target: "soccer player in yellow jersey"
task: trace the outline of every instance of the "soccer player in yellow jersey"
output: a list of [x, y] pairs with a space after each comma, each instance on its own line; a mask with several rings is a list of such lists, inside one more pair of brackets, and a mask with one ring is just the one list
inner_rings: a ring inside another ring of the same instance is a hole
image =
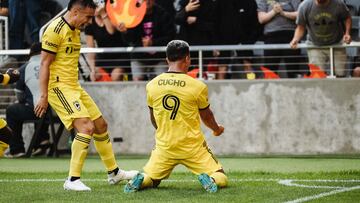
[[68, 10], [65, 14], [54, 21], [48, 26], [42, 38], [42, 48], [40, 70], [40, 98], [38, 103], [35, 107], [35, 114], [40, 117], [46, 113], [49, 103], [56, 112], [67, 129], [75, 128], [77, 132], [71, 148], [72, 153], [71, 158], [69, 176], [64, 185], [65, 190], [85, 191], [92, 190], [79, 180], [84, 162], [87, 155], [88, 147], [93, 136], [95, 147], [101, 158], [108, 172], [108, 180], [110, 184], [115, 184], [124, 179], [130, 179], [136, 175], [138, 171], [128, 171], [120, 170], [116, 162], [111, 143], [107, 129], [107, 124], [97, 106], [92, 99], [81, 87], [78, 80], [78, 63], [80, 52], [80, 30], [90, 23], [94, 15], [96, 6], [92, 0], [70, 0], [68, 6]]
[[166, 49], [167, 59], [169, 66], [168, 72], [161, 74], [149, 82], [146, 87], [147, 95], [147, 101], [150, 111], [151, 122], [156, 130], [156, 145], [149, 160], [143, 169], [144, 173], [137, 174], [124, 188], [124, 193], [134, 192], [140, 189], [151, 187], [157, 187], [162, 179], [168, 178], [175, 165], [181, 164], [185, 166], [192, 172], [197, 175], [202, 186], [209, 192], [216, 192], [219, 187], [225, 187], [227, 184], [227, 178], [221, 165], [208, 147], [200, 127], [200, 117], [205, 125], [210, 128], [215, 136], [223, 134], [224, 128], [217, 124], [209, 105], [208, 100], [208, 88], [204, 83], [191, 77], [186, 74], [190, 63], [189, 45], [185, 41], [177, 40], [169, 42]]
[[[12, 131], [11, 130], [4, 119], [0, 118], [0, 157], [3, 157], [4, 155], [5, 150], [9, 147], [9, 142], [11, 138], [12, 135]], [[3, 85], [5, 85], [16, 82], [19, 78], [20, 75], [18, 70], [10, 69], [8, 70], [7, 70], [5, 74], [0, 74], [0, 83]]]

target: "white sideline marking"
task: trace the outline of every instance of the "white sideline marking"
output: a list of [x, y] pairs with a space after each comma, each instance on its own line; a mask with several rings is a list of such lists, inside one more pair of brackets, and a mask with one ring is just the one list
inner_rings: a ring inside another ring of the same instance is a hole
[[330, 191], [331, 192], [326, 192], [318, 194], [319, 195], [309, 196], [305, 197], [290, 201], [284, 203], [300, 203], [305, 202], [311, 200], [317, 199], [319, 198], [328, 196], [333, 195], [339, 193], [345, 192], [353, 190], [360, 189], [360, 186], [356, 186], [352, 187], [346, 188]]
[[285, 202], [286, 203], [300, 203], [328, 196], [336, 194], [353, 190], [360, 189], [360, 185], [352, 187], [344, 187], [328, 186], [308, 185], [293, 183], [294, 181], [303, 182], [343, 182], [350, 183], [359, 182], [359, 180], [330, 180], [332, 181], [326, 180], [319, 180], [315, 181], [307, 180], [281, 180], [277, 183], [284, 185], [292, 187], [314, 188], [320, 189], [318, 188], [329, 189], [336, 189], [329, 192], [326, 192], [315, 195], [305, 197]]
[[[329, 186], [325, 186], [311, 185], [305, 185], [301, 184], [293, 183], [294, 180], [281, 180], [279, 181], [278, 182], [278, 183], [284, 185], [292, 187], [296, 187], [311, 188], [315, 188], [320, 189], [318, 188], [327, 189], [341, 189], [346, 187]], [[314, 182], [318, 182], [320, 181], [316, 181]], [[307, 180], [306, 182], [308, 182]]]

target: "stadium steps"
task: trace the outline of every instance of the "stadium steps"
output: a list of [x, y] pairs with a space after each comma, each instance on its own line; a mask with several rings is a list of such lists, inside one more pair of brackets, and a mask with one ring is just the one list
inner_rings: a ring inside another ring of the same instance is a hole
[[10, 85], [8, 86], [0, 86], [0, 117], [3, 118], [5, 117], [5, 114], [7, 106], [15, 102], [16, 100], [16, 98], [14, 90], [14, 86]]

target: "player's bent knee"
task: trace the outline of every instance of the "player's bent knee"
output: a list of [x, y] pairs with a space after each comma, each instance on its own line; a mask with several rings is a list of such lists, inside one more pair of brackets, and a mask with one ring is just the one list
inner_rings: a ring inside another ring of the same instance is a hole
[[222, 172], [216, 172], [212, 174], [211, 175], [211, 176], [214, 180], [217, 186], [220, 187], [226, 187], [228, 184], [228, 179], [226, 175]]
[[79, 119], [75, 119], [73, 123], [75, 129], [80, 133], [86, 134], [89, 135], [93, 135], [94, 131], [95, 131], [95, 127], [93, 121], [92, 121], [88, 118], [77, 118]]
[[108, 124], [107, 123], [103, 117], [101, 117], [95, 120], [94, 121], [95, 131], [93, 131], [97, 134], [101, 134], [106, 132], [108, 128]]

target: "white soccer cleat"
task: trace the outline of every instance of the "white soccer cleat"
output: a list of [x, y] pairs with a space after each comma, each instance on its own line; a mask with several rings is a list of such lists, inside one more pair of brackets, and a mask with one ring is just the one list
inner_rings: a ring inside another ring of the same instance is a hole
[[65, 182], [63, 186], [64, 188], [64, 190], [81, 191], [91, 191], [91, 187], [90, 189], [89, 187], [82, 183], [80, 179], [78, 179], [74, 181], [70, 181], [70, 178], [68, 178]]
[[110, 174], [108, 174], [108, 181], [110, 185], [114, 185], [119, 183], [120, 181], [125, 180], [130, 180], [139, 173], [139, 171], [133, 170], [129, 171], [119, 170], [117, 174], [115, 176], [114, 172]]

